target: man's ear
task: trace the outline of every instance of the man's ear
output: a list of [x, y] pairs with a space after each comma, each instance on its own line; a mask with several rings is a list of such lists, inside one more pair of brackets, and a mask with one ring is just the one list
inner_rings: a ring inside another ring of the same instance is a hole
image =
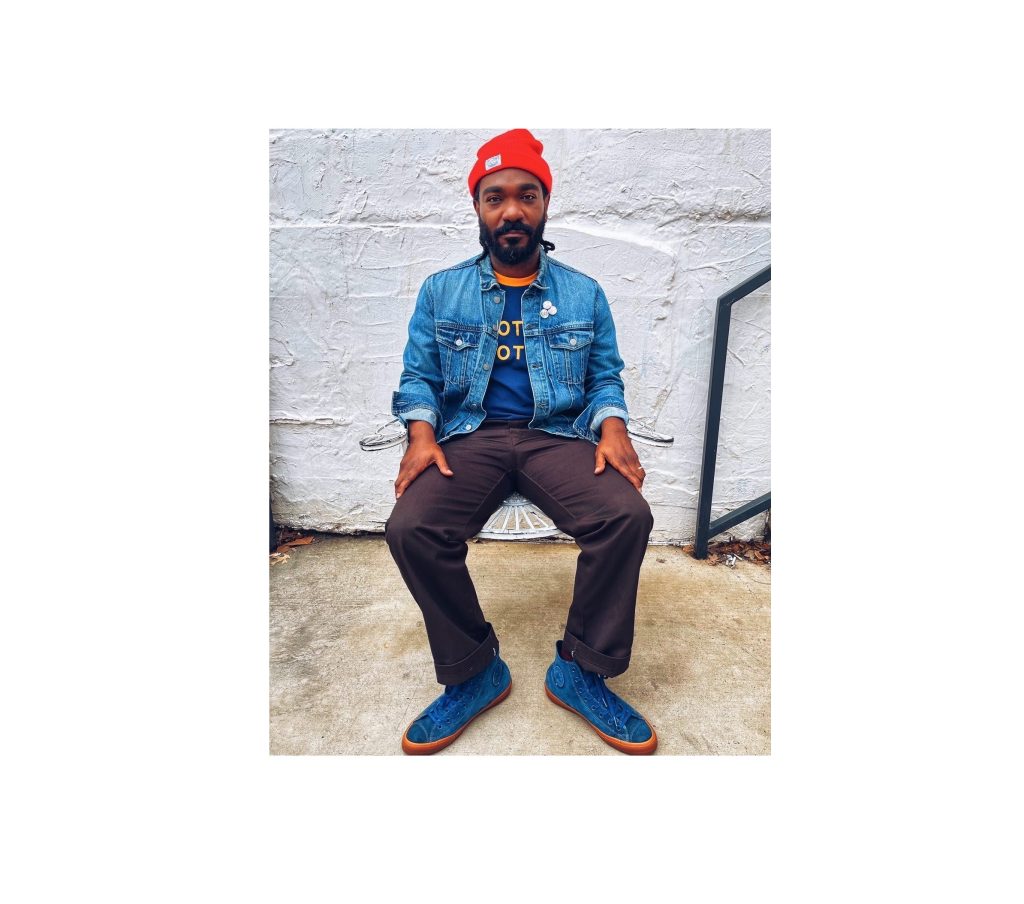
[[479, 217], [479, 203], [475, 197], [474, 196], [473, 203], [474, 209], [478, 217]]

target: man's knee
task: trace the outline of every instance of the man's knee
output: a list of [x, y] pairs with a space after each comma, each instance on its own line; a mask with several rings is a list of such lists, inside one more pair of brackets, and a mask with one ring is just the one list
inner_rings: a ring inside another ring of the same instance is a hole
[[414, 547], [432, 547], [445, 546], [457, 539], [455, 530], [441, 517], [441, 512], [435, 509], [409, 505], [405, 506], [398, 501], [384, 527], [385, 541], [393, 553], [397, 550], [410, 549]]
[[392, 551], [402, 548], [415, 530], [416, 522], [407, 506], [402, 506], [396, 503], [391, 515], [384, 525], [384, 535], [386, 543]]
[[632, 496], [625, 496], [620, 507], [620, 516], [627, 527], [631, 530], [643, 535], [645, 538], [649, 536], [653, 528], [654, 520], [650, 506], [644, 497], [639, 492], [635, 492]]

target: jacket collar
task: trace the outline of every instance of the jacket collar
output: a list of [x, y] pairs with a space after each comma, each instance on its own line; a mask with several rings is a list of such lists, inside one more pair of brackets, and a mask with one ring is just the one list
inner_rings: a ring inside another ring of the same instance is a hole
[[[484, 291], [498, 286], [494, 271], [490, 261], [490, 257], [488, 253], [477, 264], [480, 275], [480, 288]], [[548, 267], [548, 256], [546, 250], [541, 245], [538, 273], [531, 285], [545, 290], [549, 288], [547, 283]]]

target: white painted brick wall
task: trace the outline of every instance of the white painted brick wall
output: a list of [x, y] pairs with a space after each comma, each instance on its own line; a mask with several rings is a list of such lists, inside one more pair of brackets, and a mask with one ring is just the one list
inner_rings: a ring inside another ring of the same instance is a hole
[[[278, 523], [297, 528], [342, 532], [381, 530], [390, 513], [401, 448], [369, 453], [361, 451], [357, 441], [390, 418], [390, 395], [397, 386], [408, 321], [421, 282], [428, 274], [479, 253], [477, 222], [465, 182], [478, 146], [502, 129], [485, 130], [283, 130], [270, 133], [270, 447], [272, 508]], [[648, 473], [644, 491], [656, 517], [652, 542], [693, 541], [716, 297], [770, 262], [770, 133], [766, 130], [534, 130], [554, 175], [546, 236], [558, 246], [554, 256], [598, 279], [609, 297], [626, 368], [623, 374], [630, 413], [676, 438], [671, 449], [636, 446]], [[770, 490], [770, 285], [734, 306], [713, 510], [715, 517]], [[760, 516], [735, 529], [734, 536], [758, 536], [765, 517]]]

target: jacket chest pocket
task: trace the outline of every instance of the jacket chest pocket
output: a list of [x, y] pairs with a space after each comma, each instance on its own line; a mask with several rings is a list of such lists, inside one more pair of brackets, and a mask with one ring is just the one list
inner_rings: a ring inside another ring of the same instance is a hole
[[547, 346], [555, 377], [559, 382], [569, 385], [582, 385], [585, 379], [590, 347], [593, 340], [593, 329], [570, 329], [547, 334]]
[[463, 327], [448, 327], [438, 325], [436, 329], [436, 340], [439, 347], [443, 374], [446, 384], [457, 385], [465, 385], [471, 381], [480, 341], [480, 332]]

